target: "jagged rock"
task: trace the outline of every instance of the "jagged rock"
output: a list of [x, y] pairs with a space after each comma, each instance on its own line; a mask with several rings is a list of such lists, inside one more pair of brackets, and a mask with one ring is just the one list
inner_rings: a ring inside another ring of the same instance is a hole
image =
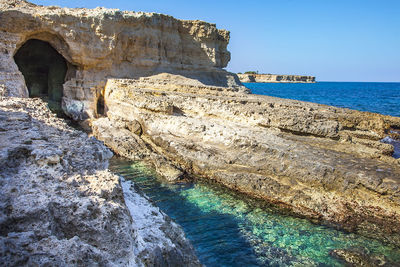
[[[104, 142], [107, 146], [114, 150], [119, 155], [134, 160], [142, 160], [149, 161], [153, 164], [157, 171], [161, 175], [171, 182], [179, 180], [183, 177], [184, 173], [167, 159], [157, 150], [157, 146], [153, 144], [150, 140], [143, 136], [140, 137], [131, 130], [124, 129], [126, 124], [122, 121], [112, 121], [108, 118], [101, 118], [92, 123], [93, 134], [100, 140]], [[135, 124], [135, 120], [133, 120], [132, 124]], [[145, 142], [142, 138], [145, 138]]]
[[248, 83], [254, 82], [257, 83], [314, 83], [315, 81], [315, 77], [313, 76], [290, 75], [265, 74], [238, 74], [238, 76], [241, 82]]
[[140, 123], [136, 120], [134, 120], [132, 121], [127, 123], [127, 128], [133, 133], [140, 136], [142, 133], [142, 127]]
[[[162, 82], [163, 76], [168, 81], [174, 80], [173, 74], [167, 76], [157, 75], [136, 80], [118, 79], [108, 81], [104, 94], [107, 105], [107, 134], [109, 140], [122, 140], [127, 136], [137, 136], [126, 130], [126, 134], [118, 130], [114, 131], [112, 125], [119, 121], [141, 121], [143, 129], [141, 150], [136, 150], [143, 154], [157, 153], [169, 161], [178, 169], [193, 175], [200, 175], [217, 181], [229, 187], [269, 201], [290, 209], [295, 213], [322, 222], [338, 226], [345, 229], [400, 245], [400, 160], [392, 157], [393, 146], [380, 142], [392, 129], [400, 128], [400, 118], [304, 102], [257, 95], [245, 94], [203, 86], [183, 87], [192, 81], [177, 76], [174, 83]], [[122, 151], [133, 159], [135, 153], [122, 141], [115, 146], [110, 144], [114, 151]], [[166, 106], [172, 106], [176, 112], [166, 112]], [[95, 135], [104, 140], [103, 136], [94, 131]], [[94, 129], [100, 122], [94, 121]], [[157, 158], [152, 162], [157, 166]]]
[[192, 246], [186, 239], [182, 230], [127, 181], [120, 181], [120, 177], [107, 170], [108, 160], [113, 154], [99, 141], [67, 126], [64, 121], [55, 117], [41, 100], [35, 99], [3, 98], [0, 103], [0, 263], [5, 266], [157, 266], [200, 266]]

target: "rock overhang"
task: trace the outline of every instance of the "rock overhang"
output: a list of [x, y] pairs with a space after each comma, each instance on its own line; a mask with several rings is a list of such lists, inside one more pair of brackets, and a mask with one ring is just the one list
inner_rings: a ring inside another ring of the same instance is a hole
[[230, 61], [230, 53], [226, 50], [229, 39], [229, 31], [217, 29], [215, 24], [197, 20], [179, 20], [167, 15], [153, 13], [126, 11], [115, 9], [97, 8], [93, 9], [49, 7], [35, 5], [25, 1], [3, 0], [0, 4], [0, 38], [2, 45], [0, 52], [0, 76], [8, 89], [7, 95], [28, 97], [28, 92], [23, 78], [12, 57], [27, 40], [36, 39], [47, 42], [67, 60], [71, 70], [66, 78], [64, 86], [64, 105], [65, 113], [78, 120], [96, 117], [96, 103], [108, 78], [136, 78], [166, 72], [201, 78], [207, 76], [206, 83], [225, 86], [240, 86], [238, 79], [228, 79], [231, 84], [220, 84], [227, 80], [226, 76], [234, 76], [222, 69]]

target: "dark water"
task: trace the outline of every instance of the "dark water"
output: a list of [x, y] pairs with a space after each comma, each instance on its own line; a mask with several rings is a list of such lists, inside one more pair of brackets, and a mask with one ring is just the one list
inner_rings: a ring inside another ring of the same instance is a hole
[[356, 82], [319, 82], [310, 84], [294, 83], [245, 83], [244, 85], [250, 89], [255, 94], [259, 94], [291, 99], [306, 101], [354, 109], [356, 110], [374, 112], [394, 116], [400, 116], [400, 83]]
[[400, 250], [385, 244], [353, 234], [348, 234], [323, 226], [313, 224], [306, 220], [293, 217], [277, 212], [260, 201], [251, 199], [243, 196], [214, 183], [200, 180], [195, 183], [184, 183], [172, 185], [164, 182], [155, 174], [153, 170], [142, 163], [115, 158], [111, 162], [111, 169], [137, 184], [161, 209], [182, 226], [187, 236], [194, 246], [201, 262], [207, 266], [341, 266], [342, 264], [329, 255], [330, 250], [342, 248], [362, 249], [372, 254], [384, 255], [392, 261], [400, 262]]

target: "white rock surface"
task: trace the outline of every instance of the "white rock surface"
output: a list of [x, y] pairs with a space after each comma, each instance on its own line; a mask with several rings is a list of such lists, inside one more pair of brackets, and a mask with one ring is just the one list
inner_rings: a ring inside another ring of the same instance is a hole
[[73, 129], [49, 111], [45, 103], [37, 99], [3, 98], [0, 102], [0, 264], [7, 266], [190, 266], [200, 265], [189, 242], [185, 238], [182, 230], [157, 208], [152, 205], [147, 198], [135, 190], [125, 181], [121, 188], [120, 177], [107, 170], [108, 160], [113, 154], [102, 143], [82, 132]]

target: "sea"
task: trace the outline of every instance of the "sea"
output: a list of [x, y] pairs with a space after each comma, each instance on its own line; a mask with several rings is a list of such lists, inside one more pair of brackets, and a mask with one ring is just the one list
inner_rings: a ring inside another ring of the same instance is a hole
[[[393, 82], [318, 82], [316, 83], [244, 83], [245, 86], [250, 89], [253, 94], [258, 94], [310, 102], [357, 110], [361, 111], [372, 112], [387, 115], [400, 117], [400, 82], [395, 83]], [[382, 141], [393, 145], [395, 150], [393, 157], [400, 158], [400, 141], [386, 136]]]
[[380, 82], [318, 82], [316, 83], [244, 83], [245, 86], [250, 89], [252, 93], [311, 102], [358, 110], [371, 112], [400, 117], [400, 83]]
[[[262, 201], [254, 199], [228, 189], [218, 184], [200, 178], [193, 182], [184, 182], [176, 184], [170, 184], [157, 175], [153, 168], [141, 162], [133, 162], [120, 158], [114, 158], [110, 163], [110, 168], [134, 183], [163, 211], [179, 224], [184, 230], [187, 237], [191, 242], [201, 262], [206, 266], [345, 266], [344, 263], [332, 256], [332, 251], [336, 249], [348, 249], [363, 252], [376, 259], [381, 259], [396, 266], [400, 266], [400, 249], [389, 244], [332, 228], [327, 226], [314, 224], [306, 219], [291, 216], [273, 208]], [[339, 82], [319, 82], [311, 84], [249, 83], [245, 84], [253, 93], [313, 102], [400, 117], [400, 83], [361, 83]]]

